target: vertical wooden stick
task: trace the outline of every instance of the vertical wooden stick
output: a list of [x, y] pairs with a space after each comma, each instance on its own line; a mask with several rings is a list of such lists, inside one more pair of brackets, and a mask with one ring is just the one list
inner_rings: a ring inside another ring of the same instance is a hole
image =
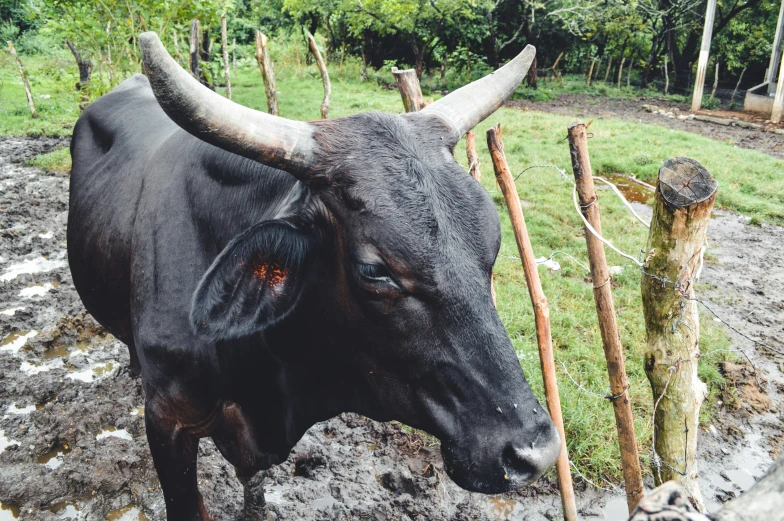
[[232, 98], [230, 71], [228, 46], [227, 31], [227, 22], [226, 13], [223, 13], [221, 17], [221, 45], [224, 69], [224, 77], [226, 85], [226, 96], [229, 100]]
[[542, 290], [535, 258], [528, 234], [519, 196], [515, 184], [504, 155], [500, 124], [487, 131], [487, 141], [493, 163], [495, 174], [507, 204], [530, 295], [534, 309], [537, 339], [548, 410], [561, 438], [561, 451], [556, 466], [564, 514], [566, 521], [577, 521], [577, 513], [570, 470], [558, 390], [550, 327], [548, 302]]
[[180, 51], [179, 45], [179, 41], [177, 31], [175, 28], [172, 28], [173, 44], [175, 53], [175, 57], [178, 62], [182, 65], [183, 61], [183, 58]]
[[201, 78], [199, 62], [199, 47], [200, 25], [198, 19], [192, 19], [190, 26], [189, 51], [190, 57], [190, 72], [197, 80], [201, 81]]
[[613, 58], [614, 57], [610, 56], [604, 80], [605, 84], [608, 80], [610, 75], [612, 64]]
[[466, 151], [469, 168], [469, 173], [477, 182], [481, 182], [481, 173], [479, 167], [478, 155], [476, 151], [475, 136], [474, 132], [468, 131], [466, 134]]
[[744, 75], [747, 68], [748, 67], [744, 67], [739, 77], [738, 81], [734, 90], [731, 97], [731, 103], [733, 102], [740, 85], [742, 81], [743, 75]]
[[406, 112], [418, 112], [424, 107], [424, 103], [420, 85], [415, 69], [400, 70], [393, 66], [391, 71], [395, 79]]
[[625, 57], [622, 57], [621, 63], [620, 63], [618, 75], [617, 88], [620, 89], [621, 85], [623, 69], [625, 61]]
[[273, 66], [269, 52], [267, 37], [257, 29], [256, 34], [256, 57], [261, 73], [265, 87], [265, 92], [267, 100], [268, 109], [268, 113], [274, 115], [278, 115], [278, 106], [276, 92], [276, 87], [274, 75]]
[[[594, 296], [607, 365], [622, 462], [622, 471], [626, 490], [628, 507], [630, 514], [643, 496], [643, 486], [631, 406], [628, 380], [625, 369], [625, 363], [615, 313], [611, 290], [610, 277], [605, 256], [604, 244], [586, 227], [584, 231], [586, 239], [594, 291]], [[569, 125], [568, 132], [572, 165], [582, 212], [586, 219], [597, 232], [601, 235], [601, 227], [599, 207], [593, 181], [587, 143], [586, 126], [580, 122]]]
[[641, 286], [647, 341], [645, 368], [654, 396], [653, 444], [655, 451], [652, 464], [656, 486], [667, 480], [675, 480], [687, 490], [698, 510], [705, 511], [699, 488], [696, 455], [700, 408], [707, 394], [707, 387], [698, 379], [699, 337], [699, 318], [694, 293], [695, 278], [702, 266], [706, 233], [717, 190], [717, 183], [708, 171], [695, 160], [679, 157], [665, 162], [660, 170], [647, 246], [647, 254]]
[[598, 57], [594, 57], [591, 63], [589, 71], [587, 77], [587, 85], [590, 86], [591, 84], [594, 67], [596, 63]]
[[664, 94], [666, 95], [668, 94], [669, 84], [668, 65], [667, 61], [667, 57], [665, 55], [664, 60], [664, 67], [665, 81]]
[[37, 118], [38, 117], [33, 98], [32, 91], [21, 61], [17, 54], [14, 46], [11, 41], [7, 41], [10, 54], [14, 59], [17, 65], [19, 73], [21, 77], [26, 95], [28, 104], [33, 118]]
[[711, 92], [710, 99], [714, 99], [716, 91], [718, 86], [719, 76], [719, 64], [717, 59], [717, 61], [715, 71], [715, 77], [713, 87]]
[[316, 60], [317, 65], [321, 75], [324, 89], [324, 97], [321, 106], [321, 119], [327, 119], [329, 111], [331, 99], [331, 84], [328, 72], [324, 61], [313, 36], [309, 31], [307, 35], [309, 47]]

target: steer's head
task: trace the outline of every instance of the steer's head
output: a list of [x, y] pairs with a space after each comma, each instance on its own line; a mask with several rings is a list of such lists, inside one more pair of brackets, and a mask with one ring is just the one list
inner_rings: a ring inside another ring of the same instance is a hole
[[407, 115], [365, 114], [342, 119], [306, 123], [287, 120], [241, 107], [204, 88], [173, 61], [153, 32], [140, 36], [146, 72], [160, 105], [172, 119], [190, 133], [221, 148], [290, 172], [311, 189], [307, 212], [257, 224], [233, 240], [211, 265], [195, 294], [191, 320], [199, 334], [219, 340], [263, 332], [298, 310], [304, 294], [316, 295], [342, 336], [333, 346], [381, 407], [378, 416], [398, 419], [439, 437], [448, 473], [461, 487], [490, 494], [518, 488], [537, 478], [555, 462], [562, 444], [549, 416], [531, 392], [505, 330], [493, 306], [490, 290], [491, 272], [501, 241], [498, 215], [488, 193], [455, 162], [451, 151], [462, 134], [492, 113], [524, 78], [535, 52], [531, 46], [502, 69], [443, 98], [421, 112]]

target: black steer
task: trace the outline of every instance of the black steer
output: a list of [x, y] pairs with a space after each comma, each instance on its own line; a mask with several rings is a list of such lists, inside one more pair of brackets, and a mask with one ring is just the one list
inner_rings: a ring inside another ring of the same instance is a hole
[[501, 70], [448, 96], [417, 114], [393, 115], [374, 113], [308, 123], [291, 121], [241, 107], [204, 88], [170, 58], [153, 32], [140, 36], [146, 76], [136, 75], [90, 106], [76, 124], [71, 149], [73, 161], [67, 248], [74, 283], [87, 309], [106, 329], [129, 346], [133, 369], [141, 374], [146, 395], [145, 418], [148, 439], [166, 502], [168, 519], [209, 519], [196, 484], [197, 440], [210, 436], [243, 481], [283, 460], [310, 425], [349, 410], [383, 421], [395, 419], [431, 433], [441, 440], [446, 469], [454, 482], [467, 489], [491, 494], [518, 488], [537, 478], [556, 461], [561, 442], [551, 421], [530, 390], [490, 296], [490, 273], [501, 242], [499, 220], [490, 196], [454, 161], [451, 151], [462, 134], [492, 113], [523, 79], [535, 51], [530, 47]]

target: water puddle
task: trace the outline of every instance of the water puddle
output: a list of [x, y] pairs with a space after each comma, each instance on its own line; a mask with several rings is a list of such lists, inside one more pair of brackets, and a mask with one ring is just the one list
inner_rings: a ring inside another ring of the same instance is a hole
[[145, 408], [142, 406], [138, 407], [135, 407], [130, 413], [131, 416], [141, 416], [143, 417], [145, 413]]
[[321, 509], [328, 508], [339, 502], [331, 496], [325, 496], [327, 497], [317, 499], [311, 502], [311, 505], [313, 509], [317, 510]]
[[[636, 202], [644, 204], [653, 197], [654, 192], [640, 184], [635, 180], [626, 175], [618, 173], [601, 176], [613, 183], [629, 202]], [[596, 190], [611, 190], [608, 186], [600, 182], [596, 184]]]
[[132, 435], [125, 429], [118, 429], [113, 426], [108, 426], [101, 430], [101, 432], [96, 435], [96, 440], [100, 441], [100, 440], [111, 437], [122, 439], [128, 441], [132, 441], [133, 439]]
[[53, 232], [51, 231], [47, 231], [47, 232], [38, 234], [38, 237], [44, 239], [49, 239], [53, 237]]
[[20, 291], [18, 295], [23, 298], [30, 298], [38, 296], [43, 296], [51, 290], [58, 287], [61, 284], [57, 281], [53, 282], [49, 282], [40, 284], [36, 284], [32, 286], [25, 288]]
[[24, 305], [19, 307], [15, 307], [6, 309], [4, 310], [0, 310], [0, 315], [13, 316], [15, 315], [17, 311], [21, 311], [25, 309]]
[[69, 521], [81, 521], [86, 520], [86, 516], [73, 504], [63, 501], [50, 506], [49, 511], [57, 515], [60, 520]]
[[52, 470], [59, 468], [64, 462], [64, 456], [71, 452], [71, 449], [68, 444], [62, 443], [55, 446], [49, 451], [41, 455], [36, 458], [36, 463], [43, 465]]
[[291, 486], [285, 485], [280, 485], [277, 484], [273, 485], [265, 485], [264, 487], [265, 501], [268, 503], [283, 504], [289, 502], [283, 498], [283, 494], [291, 490]]
[[498, 521], [504, 521], [523, 520], [524, 509], [520, 503], [503, 497], [490, 497], [486, 499], [488, 506], [488, 512], [490, 519]]
[[50, 371], [54, 369], [59, 369], [63, 367], [63, 363], [61, 359], [56, 359], [51, 362], [47, 364], [39, 365], [35, 365], [30, 363], [26, 361], [22, 362], [20, 367], [20, 371], [26, 374], [34, 375]]
[[115, 362], [107, 362], [103, 363], [99, 363], [80, 371], [76, 371], [67, 375], [66, 375], [69, 379], [81, 381], [85, 383], [92, 383], [97, 379], [110, 375], [115, 369]]
[[38, 335], [38, 332], [34, 330], [25, 331], [13, 332], [6, 336], [0, 344], [0, 351], [9, 351], [14, 354], [18, 353], [28, 340]]
[[4, 452], [7, 447], [20, 445], [20, 442], [6, 438], [4, 430], [0, 429], [0, 453]]
[[12, 505], [7, 505], [0, 502], [0, 521], [12, 521], [17, 520], [21, 512], [20, 508]]
[[7, 418], [9, 414], [16, 415], [24, 415], [29, 414], [39, 409], [36, 404], [26, 406], [21, 408], [16, 406], [15, 402], [8, 406], [7, 411], [6, 409], [7, 415], [3, 418]]
[[70, 357], [85, 354], [89, 351], [90, 342], [86, 341], [80, 341], [72, 346], [62, 345], [48, 350], [44, 352], [43, 357], [44, 360], [48, 360], [58, 358]]
[[722, 459], [720, 467], [715, 467], [708, 470], [701, 469], [701, 489], [708, 512], [716, 512], [723, 506], [723, 502], [738, 496], [753, 486], [758, 479], [762, 477], [772, 462], [772, 458], [763, 447], [764, 441], [760, 433], [747, 433], [742, 447], [735, 447], [730, 451], [725, 452], [726, 456]]
[[150, 521], [139, 506], [131, 504], [124, 507], [108, 512], [105, 516], [105, 521]]
[[42, 256], [37, 258], [25, 260], [20, 263], [14, 264], [8, 267], [5, 272], [0, 277], [0, 281], [5, 282], [12, 280], [23, 274], [32, 274], [52, 271], [58, 269], [63, 268], [66, 264], [64, 259], [59, 259], [51, 260]]

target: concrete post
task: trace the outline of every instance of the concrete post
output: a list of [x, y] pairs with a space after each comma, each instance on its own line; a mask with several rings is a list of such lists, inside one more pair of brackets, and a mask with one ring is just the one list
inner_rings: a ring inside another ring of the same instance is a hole
[[782, 0], [778, 18], [776, 31], [775, 33], [771, 56], [768, 69], [766, 73], [765, 81], [768, 82], [768, 93], [772, 93], [772, 85], [776, 77], [776, 72], [779, 68], [782, 52], [782, 41], [784, 38], [784, 0]]

